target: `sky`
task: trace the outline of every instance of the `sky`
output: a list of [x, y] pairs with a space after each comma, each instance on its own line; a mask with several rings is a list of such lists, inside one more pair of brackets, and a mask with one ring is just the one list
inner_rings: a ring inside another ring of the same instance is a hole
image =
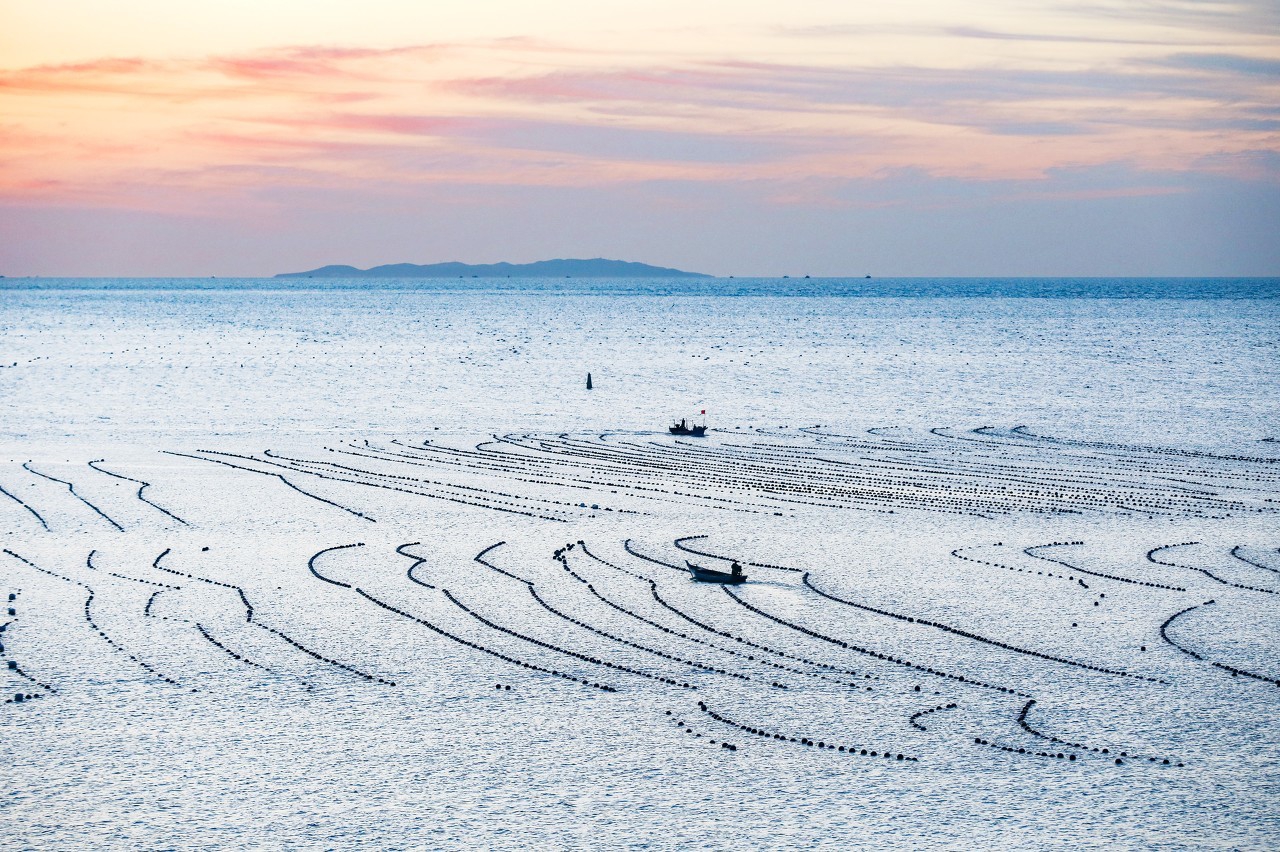
[[0, 274], [11, 276], [259, 276], [335, 264], [528, 261], [558, 257], [611, 257], [724, 275], [1123, 276], [1280, 275], [1280, 4], [1272, 0], [897, 0], [893, 3], [753, 0], [540, 0], [221, 0], [0, 0]]

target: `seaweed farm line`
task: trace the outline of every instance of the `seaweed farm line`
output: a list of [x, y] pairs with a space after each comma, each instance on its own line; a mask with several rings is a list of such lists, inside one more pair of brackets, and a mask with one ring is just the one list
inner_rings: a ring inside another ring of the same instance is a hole
[[[766, 765], [855, 779], [875, 765], [902, 775], [977, 770], [996, 776], [1034, 774], [1037, 784], [1176, 786], [1229, 760], [1218, 739], [1180, 716], [1190, 706], [1231, 707], [1240, 726], [1280, 701], [1280, 673], [1267, 649], [1223, 643], [1219, 622], [1264, 620], [1280, 590], [1280, 553], [1268, 543], [1204, 535], [1205, 540], [1117, 540], [1114, 527], [1161, 517], [1178, 529], [1253, 518], [1272, 528], [1280, 464], [1266, 457], [1175, 456], [1140, 447], [1083, 446], [1017, 429], [875, 430], [857, 434], [809, 427], [723, 434], [701, 443], [633, 435], [505, 435], [477, 441], [361, 438], [289, 449], [196, 447], [115, 459], [23, 461], [4, 470], [10, 523], [25, 527], [2, 552], [8, 614], [2, 631], [9, 723], [38, 724], [114, 702], [154, 702], [199, 713], [314, 702], [394, 709], [449, 739], [451, 711], [437, 719], [439, 701], [465, 701], [503, 727], [500, 744], [515, 760], [529, 744], [523, 715], [571, 706], [581, 725], [631, 731], [613, 746], [731, 778]], [[737, 559], [751, 568], [753, 581], [734, 590], [689, 582], [684, 559], [720, 568]], [[810, 525], [815, 515], [836, 517], [859, 533], [833, 547], [786, 533], [787, 524]], [[988, 524], [1013, 517], [1016, 541], [974, 541], [965, 519]], [[1021, 531], [1029, 519], [1048, 518], [1082, 538], [1038, 540]], [[899, 530], [923, 517], [936, 519], [936, 540], [905, 542]], [[544, 749], [581, 749], [575, 735], [564, 733]], [[734, 527], [724, 516], [768, 519]]]

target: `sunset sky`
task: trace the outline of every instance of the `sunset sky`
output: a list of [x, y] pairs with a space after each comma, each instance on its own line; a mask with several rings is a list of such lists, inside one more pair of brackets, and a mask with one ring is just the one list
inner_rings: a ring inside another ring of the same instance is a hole
[[1280, 3], [1155, 0], [825, 2], [565, 0], [182, 2], [178, 0], [0, 0], [0, 275], [265, 275], [335, 263], [528, 261], [554, 257], [614, 257], [728, 275], [1280, 275]]

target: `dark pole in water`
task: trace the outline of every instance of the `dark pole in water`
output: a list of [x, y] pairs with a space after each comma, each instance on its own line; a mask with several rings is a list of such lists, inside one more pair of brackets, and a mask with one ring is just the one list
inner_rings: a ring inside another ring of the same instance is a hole
[[592, 380], [590, 372], [588, 372], [587, 377], [586, 383], [586, 387], [588, 390], [592, 389]]

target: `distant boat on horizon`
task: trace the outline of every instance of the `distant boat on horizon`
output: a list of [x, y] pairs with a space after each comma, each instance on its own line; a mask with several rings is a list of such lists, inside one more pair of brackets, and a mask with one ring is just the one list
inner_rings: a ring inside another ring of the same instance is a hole
[[684, 417], [678, 422], [669, 427], [669, 432], [674, 435], [683, 436], [701, 437], [705, 435], [707, 428], [705, 424], [699, 425], [688, 424]]

